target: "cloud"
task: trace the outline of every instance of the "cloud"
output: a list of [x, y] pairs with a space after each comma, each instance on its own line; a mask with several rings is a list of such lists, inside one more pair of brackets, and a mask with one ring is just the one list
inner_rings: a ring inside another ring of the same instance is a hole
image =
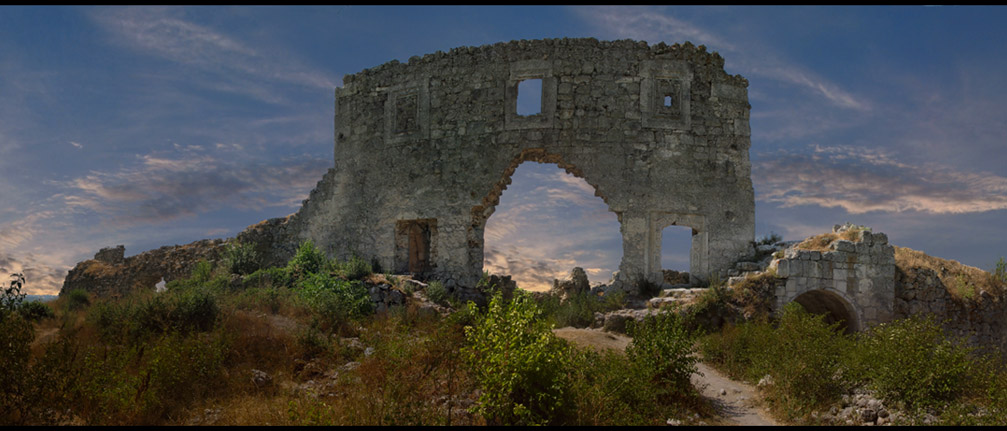
[[72, 141], [67, 142], [72, 146], [78, 149], [83, 149], [84, 145], [78, 142]]
[[900, 162], [891, 154], [883, 151], [841, 146], [828, 147], [814, 147], [812, 154], [785, 153], [762, 156], [767, 158], [753, 164], [753, 174], [758, 200], [788, 207], [811, 205], [842, 208], [853, 215], [876, 211], [885, 212], [915, 211], [938, 214], [949, 213], [953, 214], [970, 213], [1007, 209], [1007, 178], [984, 172], [964, 172], [937, 164], [911, 165]]
[[26, 280], [22, 293], [33, 294], [54, 295], [58, 293], [67, 274], [69, 267], [40, 258], [32, 253], [16, 256], [0, 250], [0, 280], [6, 284], [10, 274], [17, 273], [22, 273]]
[[[689, 41], [697, 45], [706, 45], [712, 50], [727, 53], [733, 67], [737, 68], [748, 78], [760, 76], [804, 89], [828, 101], [837, 107], [859, 111], [871, 111], [871, 103], [844, 90], [834, 83], [796, 64], [783, 60], [780, 52], [759, 45], [759, 34], [738, 34], [724, 35], [725, 30], [713, 31], [683, 19], [676, 18], [670, 9], [662, 7], [631, 7], [615, 6], [610, 7], [578, 8], [578, 12], [601, 29], [618, 38], [629, 38], [648, 41], [653, 44], [659, 41], [670, 43]], [[737, 19], [735, 15], [725, 16], [721, 19]], [[732, 43], [727, 40], [741, 40], [741, 44]], [[731, 10], [726, 12], [730, 14], [738, 12]]]
[[308, 157], [302, 158], [284, 158], [266, 161], [244, 157], [232, 147], [216, 148], [212, 153], [199, 147], [189, 146], [169, 154], [149, 154], [138, 156], [136, 164], [113, 172], [93, 171], [86, 175], [61, 183], [63, 191], [59, 196], [68, 207], [108, 216], [115, 223], [137, 224], [163, 221], [200, 214], [224, 208], [252, 209], [256, 210], [268, 207], [296, 208], [324, 173], [330, 162], [326, 159]]
[[[242, 93], [268, 101], [277, 101], [278, 94], [270, 89], [252, 83], [259, 82], [288, 83], [312, 88], [331, 90], [337, 86], [340, 80], [331, 77], [326, 73], [310, 68], [294, 58], [287, 52], [263, 51], [252, 47], [250, 43], [237, 39], [218, 30], [177, 17], [183, 13], [185, 9], [141, 8], [129, 8], [111, 9], [101, 8], [89, 14], [94, 22], [114, 36], [116, 41], [145, 54], [152, 55], [210, 74], [211, 87], [223, 91]], [[208, 82], [195, 82], [204, 85]]]

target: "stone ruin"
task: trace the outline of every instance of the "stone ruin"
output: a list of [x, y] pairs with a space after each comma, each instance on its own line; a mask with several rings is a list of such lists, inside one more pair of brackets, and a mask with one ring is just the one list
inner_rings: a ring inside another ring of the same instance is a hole
[[[395, 61], [345, 77], [335, 93], [335, 162], [298, 213], [284, 221], [270, 221], [245, 237], [269, 238], [259, 251], [275, 256], [276, 262], [290, 256], [298, 243], [310, 239], [328, 254], [345, 259], [354, 255], [374, 260], [387, 270], [443, 280], [449, 288], [474, 286], [482, 274], [485, 226], [517, 166], [528, 161], [553, 163], [587, 182], [619, 218], [623, 240], [623, 255], [616, 281], [631, 292], [640, 281], [662, 282], [660, 261], [662, 229], [673, 224], [692, 228], [691, 273], [695, 283], [722, 276], [738, 260], [751, 253], [754, 234], [754, 199], [749, 160], [750, 134], [746, 79], [724, 73], [724, 59], [701, 46], [625, 41], [602, 42], [592, 39], [552, 39], [467, 47], [411, 58], [406, 64]], [[517, 112], [519, 90], [523, 81], [537, 81], [541, 88], [539, 112], [523, 115]]]
[[[334, 163], [296, 214], [251, 225], [234, 240], [255, 246], [263, 266], [285, 265], [303, 241], [310, 240], [331, 256], [346, 259], [355, 256], [371, 260], [387, 270], [441, 280], [457, 294], [471, 293], [482, 275], [485, 226], [517, 166], [528, 161], [555, 164], [587, 182], [619, 218], [624, 253], [613, 287], [636, 293], [642, 284], [685, 287], [677, 274], [669, 274], [660, 267], [662, 229], [673, 224], [692, 228], [689, 279], [692, 285], [758, 271], [770, 266], [777, 271], [771, 296], [776, 310], [791, 301], [846, 322], [850, 331], [923, 312], [951, 318], [948, 328], [980, 345], [1007, 346], [1007, 330], [1002, 320], [1005, 298], [982, 291], [974, 302], [952, 301], [946, 287], [930, 269], [897, 269], [885, 234], [861, 232], [855, 241], [835, 241], [826, 252], [789, 248], [776, 260], [754, 246], [754, 194], [750, 177], [748, 81], [725, 73], [723, 58], [701, 46], [625, 41], [603, 42], [592, 39], [552, 39], [458, 48], [410, 59], [406, 64], [394, 61], [344, 77], [344, 86], [335, 90]], [[169, 246], [125, 258], [123, 246], [104, 249], [69, 272], [61, 293], [80, 288], [114, 296], [188, 275], [199, 259], [218, 260], [225, 242], [204, 239], [184, 246]], [[538, 81], [539, 110], [531, 113], [516, 111], [523, 81]], [[557, 284], [558, 291], [582, 291], [587, 283], [577, 274], [569, 286]], [[514, 288], [506, 276], [496, 281]], [[699, 289], [680, 289], [689, 297]], [[748, 261], [765, 254], [764, 262]]]

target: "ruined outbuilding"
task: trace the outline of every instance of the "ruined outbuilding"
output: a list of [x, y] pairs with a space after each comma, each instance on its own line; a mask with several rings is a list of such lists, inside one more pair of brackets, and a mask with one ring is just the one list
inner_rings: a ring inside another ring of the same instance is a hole
[[[484, 228], [517, 166], [526, 161], [553, 163], [590, 184], [619, 219], [624, 243], [618, 281], [630, 286], [642, 280], [661, 282], [660, 251], [662, 229], [673, 224], [692, 227], [691, 272], [696, 282], [720, 275], [751, 250], [754, 233], [754, 199], [749, 162], [750, 130], [746, 79], [724, 73], [724, 59], [700, 46], [628, 41], [602, 42], [592, 39], [556, 39], [514, 42], [463, 48], [411, 58], [408, 63], [392, 62], [345, 77], [335, 94], [335, 162], [297, 214], [271, 231], [275, 249], [290, 254], [294, 244], [309, 239], [335, 257], [369, 257], [391, 271], [417, 273], [445, 280], [449, 286], [473, 286], [482, 274]], [[518, 114], [517, 105], [522, 81], [537, 81], [541, 89], [539, 112]]]

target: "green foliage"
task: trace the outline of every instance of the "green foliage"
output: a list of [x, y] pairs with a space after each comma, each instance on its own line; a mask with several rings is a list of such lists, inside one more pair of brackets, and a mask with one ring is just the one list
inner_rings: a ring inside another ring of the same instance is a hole
[[963, 395], [970, 387], [989, 377], [973, 374], [974, 362], [970, 356], [973, 349], [965, 346], [962, 340], [953, 339], [943, 332], [939, 324], [930, 315], [925, 318], [914, 317], [876, 326], [860, 339], [862, 346], [855, 358], [855, 375], [886, 399], [903, 401], [909, 407], [927, 407], [939, 405]]
[[232, 274], [247, 275], [256, 271], [260, 268], [259, 257], [255, 249], [253, 244], [236, 242], [228, 244], [224, 253], [224, 265]]
[[9, 303], [4, 303], [4, 309], [0, 310], [0, 354], [0, 422], [7, 424], [17, 423], [20, 419], [20, 414], [24, 407], [25, 400], [23, 398], [31, 382], [27, 379], [29, 370], [30, 344], [34, 338], [34, 331], [30, 322], [21, 317], [19, 313], [12, 312], [7, 309]]
[[838, 323], [826, 324], [823, 315], [809, 314], [799, 303], [793, 302], [785, 306], [777, 328], [769, 339], [767, 348], [755, 354], [757, 363], [761, 364], [773, 378], [774, 384], [766, 398], [789, 418], [800, 418], [839, 399], [845, 388], [840, 378], [843, 367], [842, 356], [853, 348], [852, 339], [844, 334]]
[[428, 299], [433, 302], [440, 305], [446, 305], [449, 295], [447, 289], [442, 282], [434, 280], [430, 282], [425, 289], [425, 292]]
[[843, 334], [838, 324], [825, 324], [824, 316], [807, 313], [797, 302], [786, 305], [775, 328], [769, 321], [748, 322], [735, 326], [728, 325], [720, 332], [705, 337], [698, 343], [705, 358], [733, 377], [755, 383], [765, 375], [770, 375], [775, 383], [766, 389], [765, 396], [771, 407], [787, 419], [800, 419], [838, 399], [843, 392], [851, 386], [844, 374], [846, 354], [855, 348], [853, 339]]
[[73, 396], [79, 407], [78, 412], [87, 423], [146, 423], [159, 419], [170, 410], [196, 401], [220, 384], [228, 346], [227, 339], [219, 334], [197, 334], [185, 335], [175, 331], [160, 337], [129, 345], [92, 346], [85, 352], [82, 362], [80, 384], [74, 387]]
[[594, 312], [606, 312], [623, 308], [625, 295], [623, 292], [614, 293], [608, 296], [599, 296], [586, 291], [571, 296], [561, 303], [559, 296], [550, 295], [540, 300], [539, 304], [543, 311], [544, 318], [550, 321], [555, 327], [575, 327], [582, 328], [590, 326], [594, 319]]
[[693, 354], [694, 334], [687, 330], [680, 315], [674, 312], [664, 312], [647, 316], [642, 323], [630, 322], [627, 329], [633, 340], [626, 349], [626, 354], [631, 363], [659, 387], [675, 392], [683, 392], [691, 390], [690, 376], [697, 370], [696, 365], [698, 358]]
[[306, 275], [297, 285], [299, 297], [315, 312], [316, 324], [325, 329], [337, 329], [353, 319], [358, 319], [371, 313], [373, 309], [368, 290], [363, 284], [357, 281], [348, 281], [336, 278], [326, 274], [315, 273]]
[[290, 271], [285, 267], [271, 267], [269, 268], [260, 269], [245, 277], [243, 281], [244, 287], [293, 287], [293, 280]]
[[355, 256], [345, 263], [340, 263], [337, 265], [338, 271], [344, 275], [349, 280], [360, 280], [372, 273], [372, 265], [367, 261], [356, 256]]
[[66, 306], [68, 310], [73, 311], [85, 308], [90, 305], [90, 298], [88, 292], [80, 288], [69, 290], [66, 295]]
[[994, 270], [991, 274], [995, 282], [1001, 285], [1007, 285], [1007, 261], [1004, 257], [1000, 257], [999, 261], [996, 264]]
[[[537, 318], [539, 311], [532, 299], [519, 290], [511, 301], [506, 302], [499, 292], [493, 296], [485, 314], [479, 317], [475, 325], [466, 328], [467, 346], [462, 349], [462, 355], [481, 391], [478, 404], [474, 410], [483, 415], [489, 424], [526, 425], [555, 423], [565, 402], [565, 392], [569, 384], [565, 371], [566, 363], [565, 344], [556, 338], [547, 325]], [[474, 305], [469, 303], [470, 313], [474, 313]]]
[[171, 331], [176, 331], [184, 333], [194, 331], [209, 331], [214, 327], [221, 312], [215, 298], [205, 289], [186, 289], [132, 298], [121, 301], [109, 301], [96, 303], [88, 312], [86, 319], [94, 324], [105, 339], [110, 341], [122, 339], [141, 340]]
[[30, 301], [22, 304], [18, 311], [26, 320], [33, 321], [39, 321], [46, 318], [51, 318], [55, 316], [53, 309], [49, 305], [36, 301]]
[[973, 300], [977, 299], [978, 295], [976, 286], [969, 282], [967, 278], [964, 274], [958, 274], [955, 278], [955, 293], [961, 298], [967, 300]]
[[26, 294], [21, 292], [25, 279], [24, 275], [20, 273], [11, 274], [12, 279], [8, 288], [3, 288], [2, 295], [0, 295], [0, 319], [3, 319], [6, 313], [16, 312], [22, 303]]
[[311, 240], [309, 240], [301, 244], [296, 254], [288, 263], [286, 268], [292, 279], [295, 283], [299, 280], [303, 278], [308, 274], [312, 274], [320, 272], [325, 266], [328, 260], [322, 251], [316, 248]]
[[782, 241], [782, 236], [772, 231], [771, 234], [767, 236], [762, 237], [756, 241], [756, 245], [773, 245], [781, 241]]

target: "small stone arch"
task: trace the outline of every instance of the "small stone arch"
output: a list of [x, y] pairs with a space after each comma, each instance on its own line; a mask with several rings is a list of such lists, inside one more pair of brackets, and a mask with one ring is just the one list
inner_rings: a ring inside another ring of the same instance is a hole
[[840, 293], [827, 289], [815, 289], [802, 292], [791, 300], [803, 306], [809, 313], [825, 315], [825, 323], [832, 323], [839, 322], [846, 333], [858, 332], [861, 328], [860, 318], [855, 308], [850, 300]]

